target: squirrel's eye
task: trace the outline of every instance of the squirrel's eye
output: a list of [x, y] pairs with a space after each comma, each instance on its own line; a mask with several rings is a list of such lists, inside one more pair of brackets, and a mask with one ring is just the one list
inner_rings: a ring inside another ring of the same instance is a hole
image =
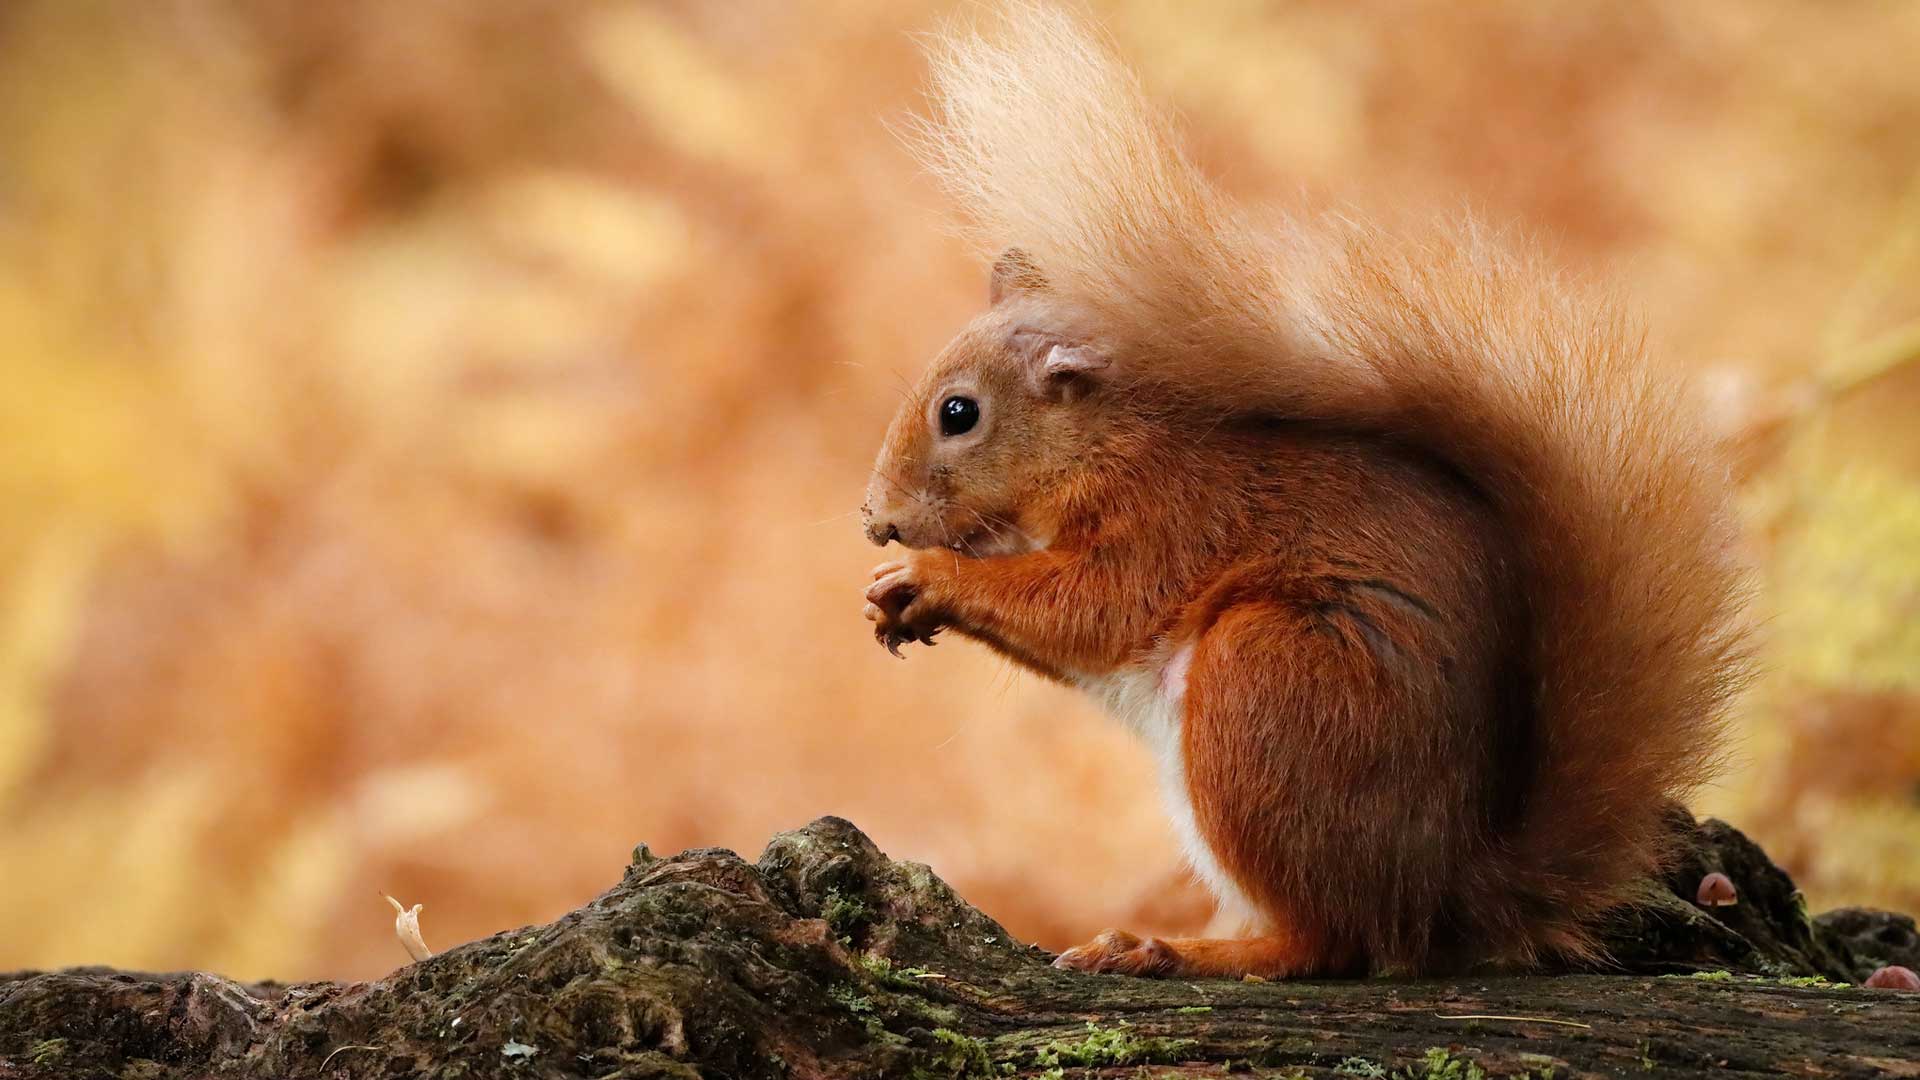
[[957, 436], [970, 430], [977, 424], [980, 414], [979, 405], [974, 399], [957, 395], [947, 398], [942, 404], [939, 411], [939, 425], [942, 436]]

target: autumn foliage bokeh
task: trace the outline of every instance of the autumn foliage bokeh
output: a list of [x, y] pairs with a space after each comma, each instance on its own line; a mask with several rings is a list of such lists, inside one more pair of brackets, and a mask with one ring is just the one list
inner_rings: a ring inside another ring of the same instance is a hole
[[[292, 977], [376, 975], [403, 961], [380, 890], [417, 903], [435, 947], [558, 914], [609, 884], [632, 845], [758, 847], [770, 833], [831, 811], [854, 819], [893, 855], [927, 862], [1019, 935], [1057, 946], [1102, 927], [1196, 928], [1209, 910], [1179, 867], [1141, 752], [1080, 700], [957, 642], [898, 663], [876, 648], [858, 609], [871, 563], [853, 511], [899, 386], [984, 299], [984, 272], [895, 134], [921, 104], [922, 61], [913, 36], [968, 5], [834, 2], [11, 0], [0, 19], [0, 969], [91, 962]], [[1171, 4], [1139, 0], [1094, 9], [1153, 89], [1178, 107], [1204, 164], [1246, 199], [1480, 215], [1533, 233], [1571, 270], [1612, 280], [1644, 316], [1655, 353], [1698, 374], [1740, 475], [1769, 673], [1742, 708], [1736, 765], [1706, 804], [1735, 817], [1796, 871], [1814, 901], [1920, 906], [1920, 83], [1920, 6], [1813, 3]]]

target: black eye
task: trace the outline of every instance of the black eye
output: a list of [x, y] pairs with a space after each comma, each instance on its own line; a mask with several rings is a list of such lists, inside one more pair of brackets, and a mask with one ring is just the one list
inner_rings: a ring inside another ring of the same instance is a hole
[[979, 405], [974, 399], [957, 395], [947, 398], [942, 404], [939, 411], [939, 425], [942, 436], [957, 436], [970, 430], [977, 424], [980, 414]]

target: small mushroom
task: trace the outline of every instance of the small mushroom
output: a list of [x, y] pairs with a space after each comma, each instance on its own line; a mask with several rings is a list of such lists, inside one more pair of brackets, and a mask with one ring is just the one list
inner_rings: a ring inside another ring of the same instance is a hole
[[400, 943], [414, 961], [422, 961], [431, 958], [433, 954], [424, 941], [419, 926], [419, 914], [424, 905], [416, 904], [409, 908], [405, 907], [396, 899], [383, 893], [384, 897], [396, 912], [395, 931]]
[[1724, 873], [1714, 872], [1704, 876], [1699, 884], [1696, 896], [1696, 903], [1702, 907], [1732, 906], [1738, 904], [1737, 893], [1732, 882]]
[[1877, 969], [1865, 980], [1864, 986], [1874, 988], [1914, 991], [1920, 991], [1920, 977], [1913, 970], [1903, 966], [1889, 965]]

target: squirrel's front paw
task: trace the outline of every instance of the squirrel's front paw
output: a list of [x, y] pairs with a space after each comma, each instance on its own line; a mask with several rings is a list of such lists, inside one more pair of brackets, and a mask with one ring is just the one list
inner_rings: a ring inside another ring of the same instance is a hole
[[902, 561], [879, 564], [873, 571], [873, 582], [866, 590], [865, 616], [875, 623], [875, 638], [896, 657], [903, 656], [899, 651], [900, 644], [917, 641], [930, 645], [942, 625], [922, 600], [922, 590], [909, 563]]
[[1052, 966], [1063, 969], [1091, 973], [1114, 973], [1141, 976], [1164, 976], [1178, 972], [1181, 962], [1180, 954], [1170, 945], [1160, 938], [1142, 938], [1121, 930], [1106, 930], [1089, 943], [1068, 950], [1057, 957]]

